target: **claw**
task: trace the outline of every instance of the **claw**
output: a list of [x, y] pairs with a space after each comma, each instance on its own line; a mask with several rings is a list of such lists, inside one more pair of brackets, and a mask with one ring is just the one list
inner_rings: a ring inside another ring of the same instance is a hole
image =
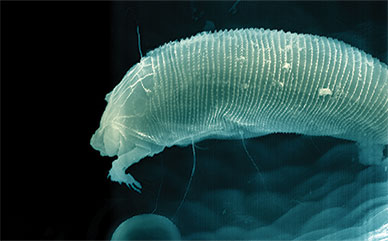
[[126, 176], [127, 180], [124, 183], [130, 188], [131, 188], [135, 191], [139, 193], [141, 193], [141, 189], [142, 187], [140, 183], [134, 179], [132, 175], [130, 174], [126, 174]]
[[141, 193], [142, 186], [141, 185], [131, 174], [126, 174], [124, 169], [117, 169], [113, 168], [109, 171], [108, 178], [109, 178], [113, 181], [115, 181], [119, 183], [119, 184], [124, 183], [131, 189], [139, 193]]
[[140, 193], [141, 193], [141, 187], [140, 183], [135, 180], [135, 182], [127, 184], [129, 183], [127, 183], [125, 184], [129, 187], [128, 188], [132, 189], [137, 192]]

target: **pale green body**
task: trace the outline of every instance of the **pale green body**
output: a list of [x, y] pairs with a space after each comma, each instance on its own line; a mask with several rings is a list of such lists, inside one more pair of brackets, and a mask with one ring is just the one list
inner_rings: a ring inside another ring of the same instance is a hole
[[297, 133], [318, 136], [331, 136], [356, 141], [382, 149], [388, 142], [388, 70], [387, 65], [365, 53], [340, 41], [318, 36], [288, 33], [259, 29], [246, 29], [211, 33], [202, 33], [191, 38], [166, 44], [149, 53], [136, 65], [130, 69], [122, 81], [107, 97], [108, 105], [101, 121], [101, 126], [92, 139], [91, 144], [103, 154], [118, 155], [119, 159], [113, 163], [113, 167], [110, 173], [112, 180], [127, 183], [139, 191], [140, 185], [130, 176], [117, 173], [145, 157], [162, 151], [165, 146], [186, 145], [208, 138], [246, 138], [259, 136], [271, 133]]

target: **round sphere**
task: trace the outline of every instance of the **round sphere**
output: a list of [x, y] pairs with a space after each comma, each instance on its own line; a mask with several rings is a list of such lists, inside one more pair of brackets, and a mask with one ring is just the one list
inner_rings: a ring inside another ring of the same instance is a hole
[[163, 216], [152, 214], [144, 214], [140, 215], [134, 216], [121, 223], [114, 232], [111, 240], [180, 240], [181, 236], [179, 231], [177, 227], [167, 218]]

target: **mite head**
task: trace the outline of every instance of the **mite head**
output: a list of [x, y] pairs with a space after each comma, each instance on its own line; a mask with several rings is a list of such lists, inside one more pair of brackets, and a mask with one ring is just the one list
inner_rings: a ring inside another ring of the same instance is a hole
[[143, 71], [144, 63], [142, 64], [137, 64], [131, 68], [120, 83], [114, 89], [111, 93], [107, 94], [105, 99], [108, 103], [101, 119], [100, 126], [91, 139], [91, 145], [103, 155], [113, 156], [123, 154], [133, 149], [135, 145], [147, 140], [146, 127], [148, 95], [153, 84], [152, 74]]
[[122, 141], [119, 128], [114, 122], [114, 114], [112, 111], [112, 106], [108, 103], [107, 107], [103, 114], [102, 118], [100, 122], [100, 126], [94, 134], [91, 139], [90, 143], [94, 149], [100, 151], [101, 155], [106, 156], [112, 156], [117, 155], [120, 149], [121, 143]]
[[115, 127], [111, 125], [106, 125], [108, 126], [101, 127], [98, 129], [92, 137], [90, 143], [94, 149], [100, 151], [101, 155], [104, 156], [113, 156], [117, 155], [120, 150], [121, 144], [121, 138], [119, 133]]
[[105, 97], [108, 103], [106, 108], [103, 114], [100, 122], [100, 126], [94, 134], [91, 139], [90, 143], [92, 147], [100, 152], [102, 156], [112, 156], [119, 155], [123, 153], [134, 147], [134, 141], [129, 141], [128, 131], [125, 125], [127, 123], [122, 123], [120, 113], [123, 111], [119, 104], [111, 99], [111, 93]]

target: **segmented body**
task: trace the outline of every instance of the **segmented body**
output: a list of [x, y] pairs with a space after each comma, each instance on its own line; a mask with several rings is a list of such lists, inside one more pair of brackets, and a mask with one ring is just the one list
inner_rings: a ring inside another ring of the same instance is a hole
[[[248, 29], [210, 33], [204, 33], [191, 38], [167, 44], [149, 53], [138, 66], [138, 74], [129, 73], [114, 94], [120, 95], [124, 88], [128, 88], [124, 95], [129, 95], [130, 85], [136, 83], [143, 88], [137, 89], [147, 95], [141, 104], [143, 127], [138, 131], [161, 145], [172, 145], [181, 142], [191, 142], [188, 137], [202, 138], [213, 135], [241, 138], [238, 132], [243, 131], [247, 137], [275, 132], [333, 136], [346, 139], [384, 144], [388, 144], [388, 84], [387, 65], [365, 53], [340, 41], [328, 38], [304, 34], [297, 34], [259, 29]], [[147, 76], [140, 81], [138, 76]]]
[[368, 164], [378, 162], [383, 158], [383, 148], [388, 142], [388, 66], [360, 50], [340, 41], [329, 38], [310, 35], [259, 29], [243, 29], [210, 33], [202, 33], [190, 38], [166, 44], [150, 52], [137, 64], [131, 68], [120, 83], [107, 97], [108, 105], [103, 115], [100, 127], [91, 140], [91, 145], [105, 155], [117, 155], [118, 159], [114, 161], [110, 174], [112, 180], [125, 183], [139, 192], [141, 185], [129, 174], [125, 174], [126, 168], [139, 161], [146, 156], [151, 156], [162, 151], [166, 146], [179, 145], [187, 145], [208, 138], [222, 138], [226, 139], [255, 137], [271, 133], [295, 133], [319, 136], [331, 136], [359, 142], [361, 163]]

